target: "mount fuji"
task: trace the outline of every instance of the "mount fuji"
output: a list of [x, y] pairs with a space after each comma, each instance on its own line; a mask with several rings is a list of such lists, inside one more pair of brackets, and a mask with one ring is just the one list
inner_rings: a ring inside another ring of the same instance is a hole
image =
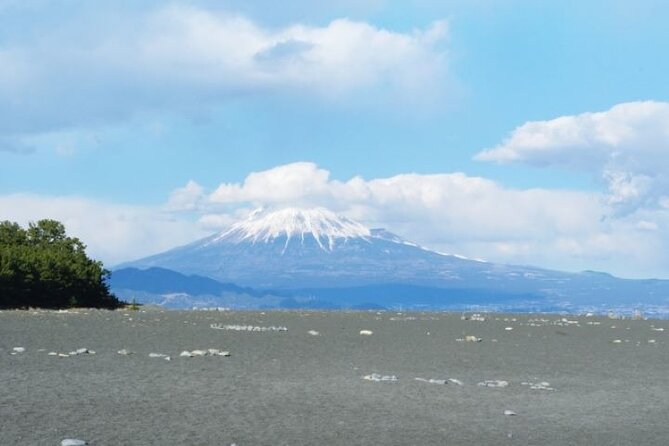
[[144, 269], [159, 268], [200, 278], [204, 277], [262, 291], [255, 295], [276, 295], [273, 305], [294, 306], [308, 305], [345, 308], [360, 305], [375, 307], [457, 308], [478, 305], [505, 309], [540, 310], [599, 308], [642, 308], [669, 307], [669, 280], [627, 280], [596, 272], [567, 273], [533, 267], [498, 264], [443, 254], [422, 247], [383, 229], [372, 229], [323, 208], [307, 209], [288, 208], [274, 211], [258, 210], [247, 219], [233, 224], [228, 230], [171, 250], [118, 266], [112, 276], [112, 289], [123, 288], [123, 284], [114, 283], [114, 276], [127, 274], [127, 268], [132, 268], [135, 279]]

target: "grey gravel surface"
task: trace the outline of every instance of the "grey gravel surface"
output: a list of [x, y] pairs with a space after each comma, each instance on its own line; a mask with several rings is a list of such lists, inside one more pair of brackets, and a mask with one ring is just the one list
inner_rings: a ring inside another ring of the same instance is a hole
[[[668, 321], [608, 319], [550, 315], [485, 315], [485, 320], [462, 320], [460, 314], [439, 313], [349, 312], [266, 312], [166, 311], [147, 309], [140, 311], [113, 311], [82, 310], [66, 313], [43, 311], [0, 311], [0, 445], [56, 445], [71, 437], [96, 445], [498, 445], [667, 445], [669, 441]], [[286, 331], [247, 331], [212, 329], [211, 324], [287, 327]], [[228, 351], [230, 355], [179, 356], [182, 351]], [[67, 355], [83, 348], [96, 354]], [[398, 379], [362, 379], [374, 374]], [[478, 385], [505, 380], [508, 386]], [[465, 342], [466, 336], [481, 338], [480, 342]], [[361, 337], [360, 330], [371, 330], [374, 334]], [[156, 352], [172, 358], [149, 357]]]

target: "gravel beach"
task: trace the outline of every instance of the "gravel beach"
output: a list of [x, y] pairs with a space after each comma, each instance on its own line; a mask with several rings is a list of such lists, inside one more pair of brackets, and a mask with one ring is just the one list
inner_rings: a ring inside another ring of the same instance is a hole
[[148, 308], [137, 311], [0, 311], [0, 445], [60, 445], [65, 438], [83, 439], [92, 445], [520, 445], [667, 445], [669, 440], [669, 354], [667, 342], [669, 320], [626, 320], [579, 316], [486, 314], [465, 318], [456, 313], [169, 311]]

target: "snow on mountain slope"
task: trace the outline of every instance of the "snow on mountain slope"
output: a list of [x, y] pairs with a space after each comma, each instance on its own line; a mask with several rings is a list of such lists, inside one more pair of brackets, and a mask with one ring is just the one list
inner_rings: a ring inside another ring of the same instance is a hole
[[365, 239], [371, 236], [370, 230], [361, 224], [336, 214], [324, 208], [305, 209], [293, 208], [286, 208], [272, 212], [262, 210], [252, 213], [248, 219], [234, 224], [229, 230], [212, 239], [211, 244], [223, 241], [241, 242], [245, 241], [269, 243], [279, 238], [285, 238], [285, 249], [294, 238], [303, 243], [305, 236], [311, 236], [323, 250], [331, 251], [334, 247], [337, 239], [361, 238]]

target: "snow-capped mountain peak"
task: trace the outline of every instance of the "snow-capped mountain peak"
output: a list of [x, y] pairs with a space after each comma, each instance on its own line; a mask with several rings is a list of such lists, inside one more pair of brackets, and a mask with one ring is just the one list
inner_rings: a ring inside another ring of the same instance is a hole
[[278, 238], [286, 238], [286, 247], [292, 239], [304, 240], [305, 236], [312, 236], [322, 249], [331, 251], [334, 247], [337, 239], [368, 238], [372, 235], [370, 230], [363, 225], [324, 208], [303, 209], [299, 208], [285, 208], [280, 210], [272, 211], [258, 210], [251, 213], [248, 219], [235, 223], [232, 227], [215, 238], [214, 242], [223, 240], [239, 242], [248, 241], [255, 243], [261, 242], [268, 243]]

